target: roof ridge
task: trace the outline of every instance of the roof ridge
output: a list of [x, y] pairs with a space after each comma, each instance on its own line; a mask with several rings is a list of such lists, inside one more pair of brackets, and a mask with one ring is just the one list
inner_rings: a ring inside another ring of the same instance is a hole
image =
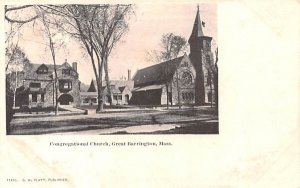
[[137, 70], [138, 71], [148, 68], [162, 64], [169, 62], [170, 62], [176, 59], [182, 58], [185, 56], [183, 55], [179, 57], [178, 57], [168, 60], [155, 64], [151, 65], [147, 67], [145, 67], [141, 69]]

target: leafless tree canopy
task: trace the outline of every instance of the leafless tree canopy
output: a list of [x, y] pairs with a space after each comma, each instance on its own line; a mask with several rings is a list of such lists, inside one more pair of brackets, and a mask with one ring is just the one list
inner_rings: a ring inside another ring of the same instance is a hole
[[175, 58], [187, 48], [187, 41], [184, 37], [171, 33], [167, 33], [162, 36], [160, 44], [161, 49], [159, 50], [154, 50], [147, 52], [148, 59], [146, 60], [151, 61], [160, 62], [169, 60]]
[[134, 13], [134, 9], [133, 5], [112, 5], [108, 4], [82, 5], [78, 5], [33, 5], [11, 6], [5, 6], [5, 19], [9, 22], [15, 24], [24, 24], [32, 22], [35, 23], [37, 20], [42, 22], [45, 30], [54, 63], [55, 65], [55, 44], [57, 44], [53, 39], [57, 33], [61, 33], [68, 34], [79, 41], [89, 56], [92, 64], [98, 87], [98, 112], [103, 108], [103, 94], [101, 90], [102, 86], [102, 79], [103, 71], [105, 71], [105, 79], [108, 87], [108, 91], [110, 95], [108, 64], [109, 56], [116, 45], [129, 28], [128, 21]]

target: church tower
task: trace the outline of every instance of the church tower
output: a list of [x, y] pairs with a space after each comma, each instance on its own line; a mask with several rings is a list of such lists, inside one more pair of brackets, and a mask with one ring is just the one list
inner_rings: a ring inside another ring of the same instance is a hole
[[210, 54], [211, 52], [211, 43], [212, 37], [206, 36], [204, 35], [203, 31], [202, 26], [205, 27], [205, 23], [201, 20], [200, 16], [199, 5], [197, 8], [197, 12], [192, 32], [190, 37], [188, 41], [190, 45], [190, 54], [189, 56], [196, 70], [195, 92], [195, 104], [198, 105], [204, 105], [205, 103], [205, 93], [206, 95], [205, 89], [204, 78], [205, 80], [204, 70], [205, 66], [203, 61], [205, 61], [205, 54]]

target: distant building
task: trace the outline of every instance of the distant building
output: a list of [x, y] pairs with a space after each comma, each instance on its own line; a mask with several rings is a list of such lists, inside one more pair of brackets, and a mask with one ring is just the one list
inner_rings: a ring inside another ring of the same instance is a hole
[[[22, 80], [22, 86], [18, 88], [17, 93], [16, 102], [16, 106], [40, 107], [44, 107], [55, 106], [55, 99], [54, 76], [55, 78], [54, 69], [54, 65], [48, 64], [32, 64], [30, 63], [25, 69], [20, 77]], [[72, 105], [77, 106], [81, 104], [80, 95], [80, 82], [78, 79], [77, 67], [77, 63], [75, 62], [70, 66], [66, 61], [61, 65], [56, 65], [58, 81], [58, 103], [61, 105]]]
[[[110, 88], [112, 95], [112, 104], [117, 105], [126, 105], [130, 103], [130, 100], [132, 96], [133, 82], [130, 78], [130, 69], [128, 75], [129, 80], [110, 80]], [[90, 86], [86, 92], [80, 92], [82, 102], [81, 105], [97, 105], [98, 103], [98, 99], [97, 101], [98, 95], [98, 89], [97, 84], [95, 80], [91, 80]], [[105, 96], [104, 98], [104, 102], [108, 105], [110, 100], [110, 96], [108, 94], [108, 89], [105, 81], [103, 81], [102, 86], [103, 92]]]

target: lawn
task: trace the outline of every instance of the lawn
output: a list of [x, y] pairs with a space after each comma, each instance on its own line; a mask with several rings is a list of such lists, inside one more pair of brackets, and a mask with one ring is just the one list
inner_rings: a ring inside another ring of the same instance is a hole
[[11, 126], [12, 134], [41, 134], [63, 132], [78, 132], [79, 135], [81, 130], [82, 131], [113, 128], [118, 128], [143, 125], [154, 125], [175, 124], [180, 126], [176, 130], [172, 130], [161, 132], [153, 132], [156, 134], [191, 134], [218, 133], [218, 122], [208, 122], [217, 119], [217, 116], [210, 111], [203, 112], [203, 110], [189, 109], [185, 109], [183, 110], [156, 111], [154, 110], [149, 111], [127, 112], [117, 113], [101, 114], [93, 116], [74, 116], [71, 118], [60, 117], [60, 119], [54, 121], [49, 118], [44, 118], [37, 121], [24, 120], [12, 121]]

